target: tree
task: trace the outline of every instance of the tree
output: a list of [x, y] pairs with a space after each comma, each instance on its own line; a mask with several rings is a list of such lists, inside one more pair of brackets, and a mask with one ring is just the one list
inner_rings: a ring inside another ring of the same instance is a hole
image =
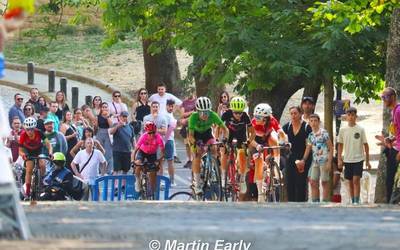
[[[391, 18], [390, 25], [390, 30], [388, 34], [388, 41], [386, 53], [386, 70], [385, 74], [386, 86], [394, 87], [398, 91], [400, 91], [400, 12], [398, 8], [400, 7], [400, 2], [395, 0], [389, 1], [377, 0], [371, 1], [349, 1], [343, 2], [335, 1], [331, 1], [324, 3], [319, 3], [317, 7], [312, 9], [314, 13], [314, 19], [319, 21], [324, 20], [324, 25], [345, 24], [344, 30], [349, 33], [355, 35], [366, 30], [376, 29], [378, 27], [384, 27], [389, 23], [388, 18]], [[377, 182], [375, 192], [375, 203], [382, 203], [386, 201], [385, 186], [386, 165], [384, 157], [382, 153], [377, 174]], [[384, 110], [383, 123], [383, 130], [386, 135], [391, 115], [387, 110]], [[382, 87], [378, 85], [379, 88], [371, 89], [373, 91], [378, 92]]]

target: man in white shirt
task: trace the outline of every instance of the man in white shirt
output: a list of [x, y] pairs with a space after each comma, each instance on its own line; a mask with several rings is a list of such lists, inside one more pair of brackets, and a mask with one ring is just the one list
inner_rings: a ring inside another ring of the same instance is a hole
[[[103, 172], [106, 168], [107, 164], [105, 157], [98, 149], [94, 149], [94, 142], [93, 138], [87, 138], [85, 142], [85, 149], [78, 152], [78, 153], [73, 160], [71, 164], [71, 167], [75, 175], [80, 178], [86, 183], [88, 183], [89, 187], [93, 186], [97, 177], [99, 173], [99, 167]], [[85, 198], [81, 198], [84, 200], [88, 200], [88, 195], [85, 195]], [[76, 167], [79, 166], [79, 169]]]
[[171, 183], [172, 186], [176, 186], [175, 182], [174, 181], [174, 158], [176, 150], [175, 142], [174, 137], [174, 131], [177, 125], [177, 120], [174, 118], [173, 113], [174, 108], [175, 104], [174, 100], [170, 99], [168, 100], [167, 101], [167, 115], [166, 115], [168, 126], [167, 131], [164, 137], [163, 136], [165, 147], [165, 159], [167, 160], [168, 164], [168, 171]]
[[160, 114], [166, 114], [167, 112], [166, 108], [167, 104], [167, 100], [169, 100], [170, 99], [175, 101], [175, 105], [178, 106], [182, 105], [182, 101], [178, 98], [172, 94], [166, 92], [166, 85], [162, 83], [159, 83], [157, 89], [157, 93], [150, 96], [149, 101], [151, 102], [155, 101], [159, 103], [160, 104], [160, 108], [159, 110]]

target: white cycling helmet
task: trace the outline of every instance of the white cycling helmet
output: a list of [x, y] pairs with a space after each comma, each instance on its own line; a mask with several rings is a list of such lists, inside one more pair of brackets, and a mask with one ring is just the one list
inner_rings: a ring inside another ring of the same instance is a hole
[[270, 105], [265, 103], [261, 103], [257, 105], [254, 110], [253, 115], [255, 116], [270, 117], [268, 116], [272, 115], [272, 109]]
[[26, 129], [31, 129], [36, 128], [37, 124], [37, 123], [36, 119], [32, 117], [29, 117], [25, 119], [23, 123], [23, 127]]
[[212, 107], [211, 100], [207, 97], [198, 97], [196, 101], [196, 107], [197, 111], [208, 111], [212, 109]]

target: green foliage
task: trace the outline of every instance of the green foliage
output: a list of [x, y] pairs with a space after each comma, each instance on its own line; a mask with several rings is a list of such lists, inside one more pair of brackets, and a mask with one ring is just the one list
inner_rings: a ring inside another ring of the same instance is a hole
[[[385, 57], [384, 51], [387, 34], [388, 13], [393, 6], [387, 3], [383, 5], [374, 5], [374, 11], [358, 17], [369, 1], [331, 1], [323, 2], [294, 0], [288, 1], [260, 0], [238, 0], [234, 1], [212, 0], [187, 0], [183, 1], [165, 0], [103, 0], [101, 5], [104, 10], [104, 23], [109, 35], [106, 45], [111, 45], [124, 38], [125, 34], [135, 31], [144, 38], [154, 41], [150, 52], [157, 53], [167, 46], [184, 49], [191, 55], [202, 58], [204, 65], [201, 71], [202, 75], [213, 75], [214, 84], [232, 83], [236, 85], [235, 90], [246, 93], [251, 91], [270, 90], [278, 84], [300, 78], [310, 82], [326, 79], [335, 79], [335, 83], [357, 94], [359, 101], [368, 101], [382, 85]], [[347, 80], [344, 84], [341, 80], [344, 76]], [[341, 14], [337, 9], [346, 11]]]

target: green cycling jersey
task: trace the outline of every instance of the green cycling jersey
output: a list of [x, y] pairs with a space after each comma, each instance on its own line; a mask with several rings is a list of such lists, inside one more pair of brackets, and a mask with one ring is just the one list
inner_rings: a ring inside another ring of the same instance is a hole
[[209, 115], [207, 120], [201, 120], [198, 112], [193, 112], [189, 118], [188, 124], [188, 128], [190, 132], [197, 132], [202, 133], [208, 130], [214, 125], [220, 126], [221, 127], [225, 127], [225, 125], [221, 119], [216, 112], [212, 111], [209, 111]]

